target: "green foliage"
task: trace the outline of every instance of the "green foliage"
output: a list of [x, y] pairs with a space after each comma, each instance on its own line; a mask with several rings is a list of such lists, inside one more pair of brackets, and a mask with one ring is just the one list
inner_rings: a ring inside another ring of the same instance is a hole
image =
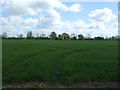
[[24, 36], [23, 38], [23, 34], [18, 34], [17, 37], [9, 37], [5, 31], [1, 36], [0, 34], [0, 40], [1, 38], [4, 39], [34, 39], [32, 40], [36, 39], [34, 40], [38, 39], [41, 40], [39, 39], [47, 40], [51, 40], [49, 39], [55, 40], [119, 40], [119, 38], [120, 40], [119, 35], [113, 36], [108, 38], [107, 36], [105, 39], [103, 38], [105, 37], [96, 36], [98, 37], [91, 38], [91, 34], [88, 33], [86, 37], [85, 37], [81, 34], [78, 35], [78, 39], [77, 39], [77, 35], [73, 33], [72, 35], [71, 33], [69, 37], [69, 34], [65, 33], [62, 33], [62, 35], [59, 34], [57, 38], [57, 34], [55, 32], [51, 32], [51, 34], [47, 36], [44, 34], [39, 35], [39, 33], [37, 33], [37, 36], [33, 36], [32, 31], [28, 31], [25, 38]]
[[62, 35], [59, 34], [58, 36], [58, 40], [62, 40]]
[[103, 37], [97, 36], [99, 37], [95, 37], [95, 40], [104, 40], [104, 37]]
[[71, 40], [77, 40], [77, 38], [75, 37], [71, 37]]
[[50, 37], [52, 38], [50, 39], [56, 40], [57, 34], [55, 32], [51, 32]]
[[72, 84], [81, 82], [98, 81], [116, 81], [118, 77], [118, 46], [118, 42], [116, 41], [68, 41], [60, 40], [62, 41], [46, 40], [3, 40], [3, 53], [2, 51], [3, 57], [2, 55], [3, 61], [3, 85], [8, 83], [11, 82], [15, 82], [36, 81], [42, 81], [47, 82], [53, 84]]
[[69, 40], [70, 38], [69, 34], [66, 33], [62, 33], [62, 40]]
[[78, 37], [79, 40], [83, 40], [84, 38], [85, 37], [81, 34], [79, 34]]

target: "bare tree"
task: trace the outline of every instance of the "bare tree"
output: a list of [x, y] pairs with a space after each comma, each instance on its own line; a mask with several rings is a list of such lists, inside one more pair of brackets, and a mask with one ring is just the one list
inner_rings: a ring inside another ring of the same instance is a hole
[[22, 39], [23, 38], [23, 34], [21, 34], [17, 35], [18, 38]]
[[7, 33], [5, 31], [2, 35], [2, 39], [6, 39], [7, 37]]
[[32, 31], [28, 31], [30, 32], [27, 32], [27, 39], [32, 39], [33, 35], [32, 37]]
[[87, 36], [88, 40], [89, 39], [91, 38], [91, 34], [88, 33]]

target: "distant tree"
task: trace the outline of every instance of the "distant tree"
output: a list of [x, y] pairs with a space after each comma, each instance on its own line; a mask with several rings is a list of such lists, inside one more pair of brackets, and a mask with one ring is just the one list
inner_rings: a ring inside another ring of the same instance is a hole
[[62, 35], [59, 34], [58, 36], [58, 40], [62, 40]]
[[120, 40], [120, 35], [118, 35], [118, 40]]
[[45, 36], [45, 34], [41, 34], [41, 37], [44, 38]]
[[36, 33], [36, 37], [33, 38], [35, 39], [40, 39], [40, 37], [39, 33]]
[[70, 38], [69, 34], [66, 33], [62, 33], [62, 40], [69, 40]]
[[6, 39], [7, 37], [7, 33], [5, 31], [2, 35], [2, 39]]
[[72, 33], [71, 35], [70, 33], [70, 37], [76, 37], [76, 34]]
[[23, 38], [23, 34], [20, 34], [20, 38], [22, 39]]
[[9, 37], [6, 39], [19, 39], [17, 38], [13, 36], [14, 37]]
[[19, 36], [21, 35], [17, 34], [17, 38], [21, 37]]
[[109, 40], [116, 40], [116, 37], [114, 36], [110, 37], [109, 36]]
[[117, 41], [119, 38], [119, 36], [117, 35], [115, 37]]
[[39, 37], [40, 36], [39, 33], [36, 33], [36, 37]]
[[115, 36], [112, 36], [111, 39], [114, 40], [116, 39]]
[[73, 36], [73, 40], [77, 40], [77, 39], [76, 35], [74, 38]]
[[79, 40], [83, 40], [84, 38], [85, 37], [81, 34], [79, 34], [78, 37]]
[[74, 34], [74, 33], [70, 35], [71, 39], [70, 37], [71, 40], [76, 40], [77, 39], [76, 34]]
[[28, 31], [27, 34], [27, 39], [32, 39], [33, 38], [32, 33], [32, 31]]
[[88, 33], [87, 36], [88, 40], [89, 39], [91, 38], [91, 34]]
[[18, 36], [17, 34], [17, 38], [23, 39], [21, 38], [23, 38], [23, 34], [19, 34]]
[[0, 34], [0, 39], [2, 39], [2, 34]]
[[102, 37], [98, 36], [98, 37], [93, 38], [96, 40], [104, 40], [104, 37]]
[[112, 37], [109, 37], [108, 40], [112, 40]]
[[105, 40], [108, 40], [109, 39], [107, 35], [105, 38]]
[[56, 40], [57, 34], [55, 32], [51, 32], [50, 37], [51, 39]]

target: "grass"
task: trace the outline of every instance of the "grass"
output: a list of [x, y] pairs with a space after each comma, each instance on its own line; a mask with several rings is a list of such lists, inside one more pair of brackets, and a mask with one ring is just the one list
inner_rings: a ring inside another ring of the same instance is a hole
[[16, 82], [37, 81], [41, 81], [46, 82], [52, 84], [59, 84], [63, 85], [68, 84], [72, 84], [81, 82], [98, 81], [117, 81], [118, 75], [118, 42], [116, 41], [67, 41], [37, 40], [3, 40], [3, 52], [2, 50], [3, 58], [3, 84], [8, 84], [11, 82]]

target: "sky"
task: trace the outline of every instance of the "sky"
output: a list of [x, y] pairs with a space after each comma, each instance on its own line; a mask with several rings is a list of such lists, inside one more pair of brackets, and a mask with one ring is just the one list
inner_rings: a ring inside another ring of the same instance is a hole
[[47, 0], [43, 2], [43, 1], [38, 2], [34, 0], [28, 1], [19, 2], [21, 1], [19, 0], [1, 0], [0, 5], [0, 22], [1, 20], [0, 29], [1, 33], [7, 32], [8, 36], [13, 37], [23, 33], [24, 37], [28, 31], [32, 31], [34, 36], [36, 36], [38, 32], [40, 34], [38, 35], [45, 34], [46, 34], [47, 37], [50, 33], [50, 32], [54, 31], [58, 34], [66, 33], [70, 34], [74, 34], [73, 33], [77, 35], [79, 34], [83, 34], [85, 36], [90, 35], [91, 37], [100, 36], [109, 37], [118, 35], [118, 2], [73, 2], [75, 1], [69, 2], [62, 2], [59, 0]]

